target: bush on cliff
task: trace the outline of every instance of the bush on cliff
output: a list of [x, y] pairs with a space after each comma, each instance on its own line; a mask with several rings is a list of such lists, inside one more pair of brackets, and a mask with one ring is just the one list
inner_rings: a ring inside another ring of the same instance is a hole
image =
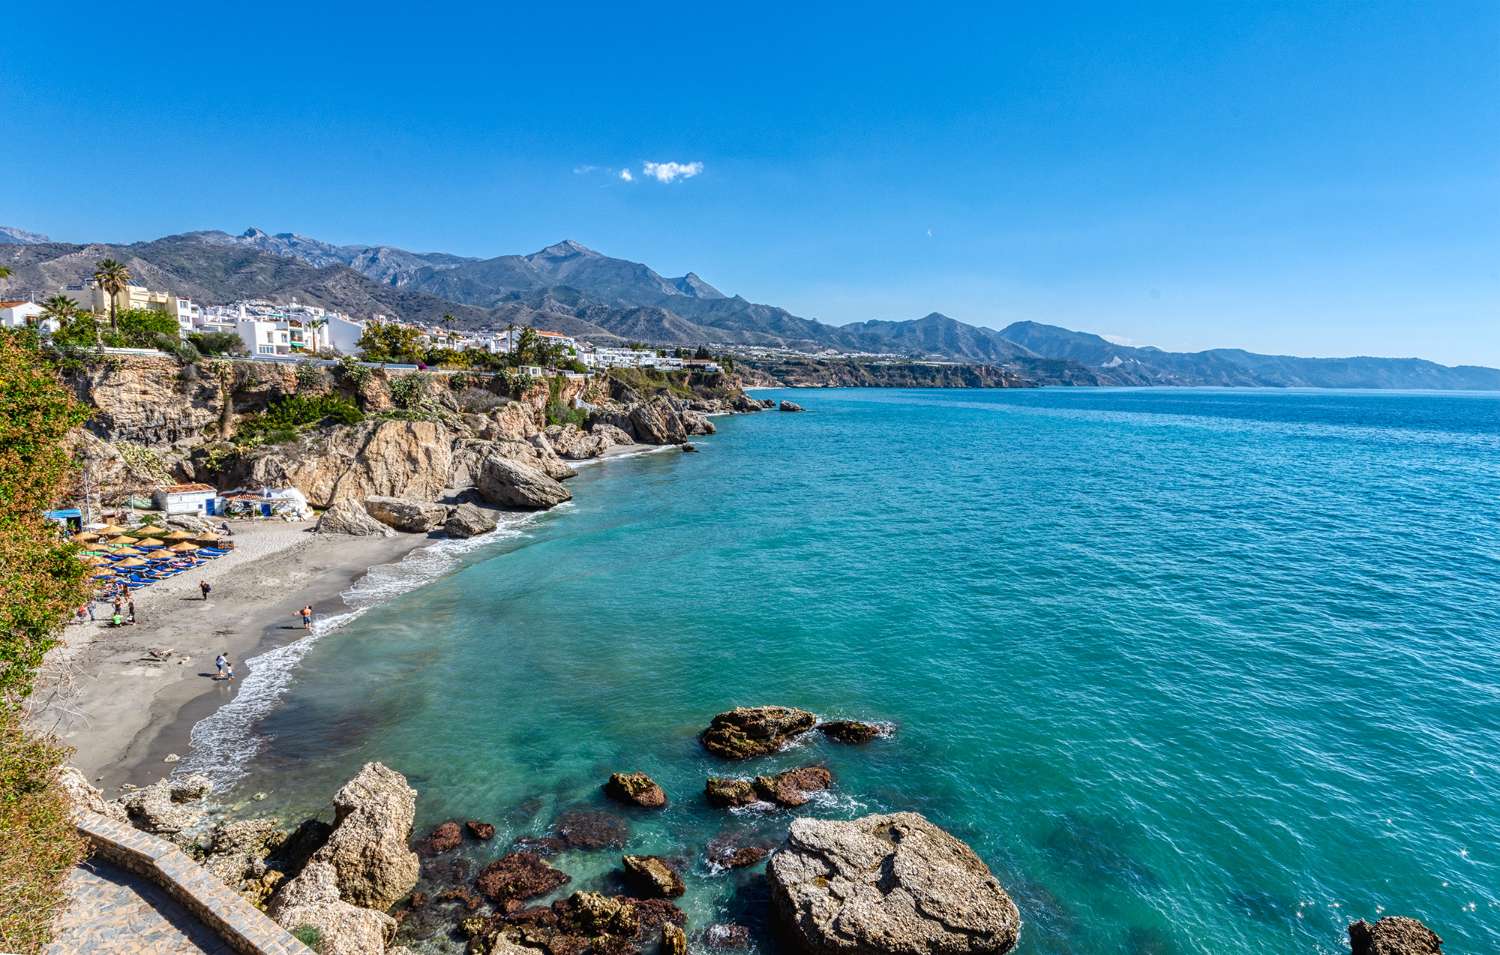
[[64, 437], [86, 417], [32, 336], [0, 332], [0, 951], [39, 952], [49, 939], [54, 917], [64, 902], [61, 879], [83, 854], [83, 847], [69, 819], [67, 800], [56, 780], [66, 750], [52, 741], [28, 735], [22, 723], [22, 702], [30, 694], [37, 668], [71, 611], [86, 599], [84, 567], [42, 512], [58, 502], [75, 469], [64, 447]]
[[193, 344], [202, 355], [208, 356], [243, 355], [247, 354], [246, 347], [238, 335], [227, 332], [201, 332], [188, 335], [188, 341]]
[[239, 422], [235, 435], [236, 443], [249, 446], [284, 443], [294, 440], [300, 432], [310, 427], [354, 424], [364, 419], [363, 415], [353, 401], [343, 396], [330, 394], [309, 396], [299, 395], [284, 396], [271, 404], [265, 412], [248, 416]]

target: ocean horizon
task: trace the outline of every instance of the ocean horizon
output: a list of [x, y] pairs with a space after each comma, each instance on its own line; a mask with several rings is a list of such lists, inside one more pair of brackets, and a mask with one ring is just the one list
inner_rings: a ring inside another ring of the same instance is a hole
[[[629, 822], [628, 849], [682, 862], [691, 944], [709, 948], [709, 925], [747, 924], [756, 952], [780, 951], [765, 925], [765, 878], [712, 865], [703, 850], [713, 840], [776, 846], [797, 814], [847, 818], [874, 812], [917, 810], [972, 845], [1016, 901], [1024, 922], [1018, 953], [1344, 952], [1348, 921], [1397, 913], [1423, 919], [1457, 952], [1500, 950], [1500, 683], [1500, 393], [1048, 388], [980, 391], [827, 389], [759, 392], [803, 404], [807, 413], [726, 416], [696, 454], [654, 453], [590, 463], [570, 482], [571, 504], [506, 522], [495, 535], [427, 549], [360, 582], [345, 615], [250, 671], [267, 674], [199, 727], [185, 767], [217, 773], [231, 800], [265, 792], [254, 813], [313, 814], [367, 760], [392, 765], [418, 790], [418, 832], [449, 818], [488, 820], [499, 832], [443, 871], [476, 870], [520, 838], [543, 835], [568, 811], [610, 811]], [[885, 723], [891, 735], [859, 748], [814, 738], [740, 767], [704, 753], [695, 736], [719, 710], [759, 703]], [[836, 785], [799, 811], [713, 810], [702, 799], [705, 776], [827, 765]], [[672, 799], [661, 814], [622, 813], [598, 792], [612, 771], [648, 771]], [[579, 889], [611, 887], [619, 851], [568, 851], [553, 859]], [[424, 951], [461, 951], [463, 945], [408, 919], [400, 941]], [[419, 889], [441, 890], [443, 873], [429, 868]]]

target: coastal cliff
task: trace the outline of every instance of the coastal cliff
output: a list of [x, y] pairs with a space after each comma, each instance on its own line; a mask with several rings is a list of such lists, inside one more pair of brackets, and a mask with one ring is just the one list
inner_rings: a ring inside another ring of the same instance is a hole
[[873, 361], [854, 358], [737, 359], [737, 366], [753, 385], [777, 387], [982, 388], [1035, 387], [1042, 384], [1069, 384], [1092, 385], [1100, 383], [1079, 366], [1058, 362], [1055, 367], [1018, 369], [1009, 366], [915, 361]]

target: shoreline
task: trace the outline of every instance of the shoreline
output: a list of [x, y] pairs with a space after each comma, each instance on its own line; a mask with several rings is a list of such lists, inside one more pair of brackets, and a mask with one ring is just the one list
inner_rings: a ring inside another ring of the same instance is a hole
[[[99, 787], [111, 793], [124, 784], [145, 785], [172, 773], [177, 762], [164, 762], [169, 753], [187, 759], [192, 726], [235, 698], [253, 672], [247, 660], [300, 639], [305, 634], [295, 614], [309, 602], [321, 618], [347, 612], [342, 595], [375, 567], [396, 562], [439, 539], [406, 533], [393, 538], [318, 537], [310, 532], [311, 521], [235, 527], [236, 552], [136, 594], [137, 624], [117, 630], [103, 625], [108, 605], [95, 605], [101, 622], [69, 625], [62, 635], [63, 644], [51, 651], [28, 710], [31, 726], [53, 734], [75, 750], [68, 761]], [[233, 685], [213, 680], [215, 655], [226, 651], [236, 670]], [[208, 601], [201, 601], [196, 583], [206, 578], [214, 589]], [[165, 661], [151, 658], [152, 648], [173, 651]]]

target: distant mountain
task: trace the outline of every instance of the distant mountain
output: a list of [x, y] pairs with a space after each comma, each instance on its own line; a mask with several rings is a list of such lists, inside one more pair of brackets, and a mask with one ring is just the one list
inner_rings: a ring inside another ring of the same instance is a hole
[[6, 226], [0, 226], [0, 245], [29, 245], [46, 243], [51, 242], [49, 238], [40, 234]]
[[642, 263], [610, 257], [569, 239], [530, 254], [479, 259], [438, 252], [416, 253], [389, 246], [337, 245], [292, 233], [202, 231], [125, 245], [52, 243], [33, 233], [0, 228], [0, 262], [14, 271], [6, 293], [46, 295], [86, 280], [100, 257], [125, 260], [137, 281], [212, 303], [255, 297], [284, 301], [293, 298], [366, 317], [380, 313], [429, 324], [451, 314], [461, 329], [533, 325], [603, 342], [624, 340], [666, 345], [729, 344], [887, 354], [907, 359], [987, 364], [1036, 381], [1082, 384], [1272, 386], [1473, 389], [1500, 389], [1500, 370], [1471, 366], [1449, 367], [1418, 359], [1354, 358], [1318, 359], [1263, 355], [1230, 348], [1188, 353], [1115, 344], [1097, 335], [1024, 320], [999, 330], [970, 325], [936, 312], [910, 321], [871, 321], [834, 326], [719, 291], [694, 273], [667, 278]]

